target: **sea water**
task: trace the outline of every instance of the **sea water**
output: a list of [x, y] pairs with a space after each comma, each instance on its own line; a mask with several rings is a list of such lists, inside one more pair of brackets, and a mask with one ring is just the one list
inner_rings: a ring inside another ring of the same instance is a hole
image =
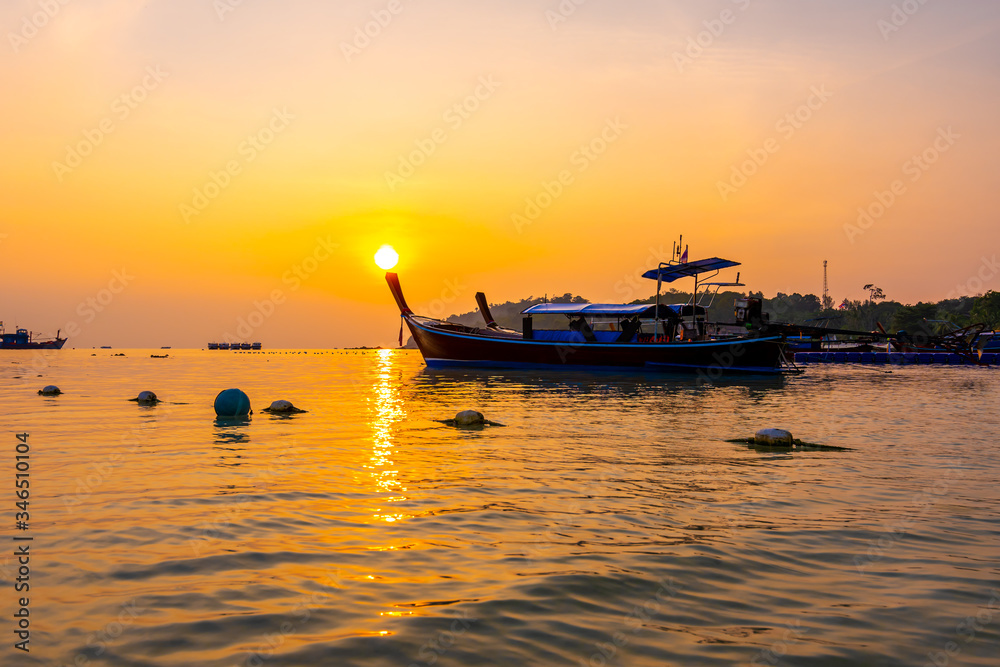
[[[66, 350], [0, 353], [0, 440], [3, 444], [0, 665], [262, 666], [635, 665], [1000, 665], [1000, 370], [966, 367], [812, 366], [799, 376], [715, 381], [672, 375], [431, 370], [414, 351], [339, 351]], [[850, 449], [843, 451], [761, 451], [730, 441], [765, 427], [787, 428], [804, 441]], [[230, 386], [247, 392], [255, 411], [248, 421], [216, 421], [212, 400]], [[16, 525], [18, 434], [25, 434], [30, 491], [23, 529]], [[504, 425], [469, 431], [441, 422], [471, 408]], [[288, 399], [308, 412], [285, 418], [260, 411], [276, 399]], [[163, 401], [149, 407], [128, 401], [146, 389]], [[30, 555], [26, 580], [15, 553], [27, 543]], [[49, 383], [63, 389], [57, 398], [37, 395]]]

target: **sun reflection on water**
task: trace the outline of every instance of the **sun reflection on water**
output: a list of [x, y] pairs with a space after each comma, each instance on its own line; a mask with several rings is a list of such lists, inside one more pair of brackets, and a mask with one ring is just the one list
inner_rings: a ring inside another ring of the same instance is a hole
[[[406, 499], [401, 493], [407, 491], [398, 480], [399, 471], [394, 458], [394, 427], [407, 418], [401, 393], [400, 371], [396, 366], [396, 354], [394, 350], [379, 350], [374, 375], [375, 381], [368, 401], [371, 415], [370, 423], [372, 430], [372, 450], [369, 462], [365, 465], [374, 481], [377, 491], [393, 495], [384, 499], [387, 502], [398, 502]], [[406, 519], [409, 515], [398, 513], [381, 513], [380, 507], [373, 516], [374, 520], [392, 523]]]

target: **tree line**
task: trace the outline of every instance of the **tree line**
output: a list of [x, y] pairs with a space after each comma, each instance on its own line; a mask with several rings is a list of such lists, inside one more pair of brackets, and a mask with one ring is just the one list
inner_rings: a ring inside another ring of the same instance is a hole
[[[966, 296], [934, 302], [919, 302], [915, 304], [904, 304], [887, 298], [878, 287], [869, 286], [869, 299], [845, 300], [837, 307], [824, 308], [820, 298], [814, 294], [778, 293], [772, 297], [765, 297], [762, 292], [720, 291], [708, 307], [707, 318], [711, 321], [734, 321], [734, 301], [739, 298], [753, 297], [763, 299], [765, 312], [770, 314], [770, 321], [864, 331], [876, 330], [879, 323], [889, 332], [905, 331], [911, 334], [939, 335], [948, 331], [981, 322], [989, 329], [1000, 328], [1000, 292], [991, 290], [982, 295]], [[588, 303], [584, 297], [568, 293], [551, 297], [533, 297], [489, 306], [499, 326], [520, 330], [522, 325], [521, 311], [539, 302]], [[483, 321], [477, 309], [448, 317], [448, 321], [482, 327]], [[687, 303], [692, 296], [689, 292], [672, 289], [661, 295], [661, 303], [670, 304]], [[633, 304], [652, 303], [656, 297], [634, 300]]]

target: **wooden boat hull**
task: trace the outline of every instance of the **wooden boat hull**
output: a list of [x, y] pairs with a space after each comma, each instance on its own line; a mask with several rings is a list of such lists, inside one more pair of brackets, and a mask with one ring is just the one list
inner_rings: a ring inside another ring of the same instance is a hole
[[722, 373], [779, 373], [782, 367], [783, 345], [781, 337], [751, 338], [717, 341], [657, 343], [579, 343], [527, 340], [449, 331], [421, 324], [405, 313], [403, 317], [428, 366], [468, 366], [513, 368], [532, 367], [622, 369], [669, 372], [703, 372], [713, 376]]
[[45, 341], [33, 341], [25, 343], [13, 343], [5, 342], [0, 345], [0, 350], [40, 350], [61, 349], [65, 343], [67, 339], [64, 338], [60, 339]]

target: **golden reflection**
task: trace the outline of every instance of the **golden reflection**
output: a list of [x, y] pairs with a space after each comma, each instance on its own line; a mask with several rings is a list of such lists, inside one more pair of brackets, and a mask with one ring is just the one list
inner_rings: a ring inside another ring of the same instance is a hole
[[[365, 465], [374, 481], [377, 491], [394, 494], [384, 502], [398, 502], [406, 498], [400, 494], [406, 490], [402, 487], [398, 479], [399, 472], [394, 459], [394, 426], [406, 418], [401, 391], [400, 371], [396, 366], [396, 354], [394, 350], [379, 350], [377, 354], [377, 365], [375, 371], [375, 380], [371, 394], [368, 400], [371, 414], [372, 440], [372, 451], [368, 464]], [[379, 507], [374, 515], [375, 520], [391, 523], [405, 519], [408, 515], [396, 513], [382, 515]]]

